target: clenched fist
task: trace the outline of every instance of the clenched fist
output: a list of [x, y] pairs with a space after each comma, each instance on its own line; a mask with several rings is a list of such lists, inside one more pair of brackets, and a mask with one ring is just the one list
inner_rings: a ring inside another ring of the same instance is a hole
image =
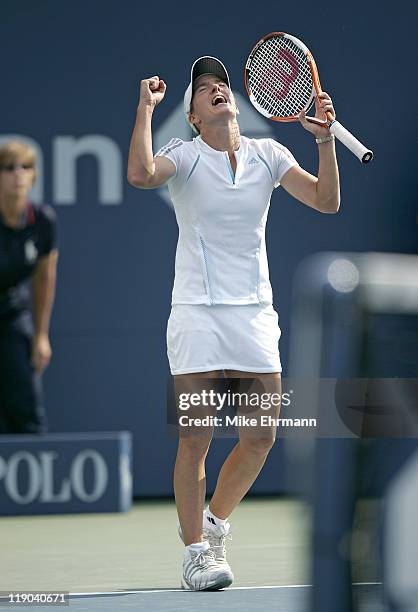
[[153, 107], [157, 106], [161, 102], [164, 97], [166, 89], [166, 85], [164, 81], [160, 80], [159, 76], [154, 76], [154, 77], [142, 80], [140, 86], [140, 99], [139, 104], [142, 105]]

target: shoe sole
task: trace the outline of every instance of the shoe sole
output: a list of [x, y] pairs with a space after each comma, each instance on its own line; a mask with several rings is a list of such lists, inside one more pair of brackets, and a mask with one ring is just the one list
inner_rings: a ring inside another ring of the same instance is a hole
[[213, 585], [206, 587], [202, 589], [196, 589], [187, 582], [183, 576], [181, 583], [181, 587], [183, 590], [202, 591], [216, 591], [225, 588], [229, 587], [232, 583], [233, 579], [226, 577], [220, 580]]

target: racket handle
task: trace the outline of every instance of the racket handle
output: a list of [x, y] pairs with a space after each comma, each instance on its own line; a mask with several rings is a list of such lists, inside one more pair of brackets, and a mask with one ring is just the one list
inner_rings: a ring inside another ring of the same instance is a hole
[[370, 162], [373, 158], [373, 152], [366, 147], [349, 132], [342, 124], [335, 120], [330, 124], [330, 132], [336, 136], [351, 152], [359, 158], [361, 162], [366, 163]]

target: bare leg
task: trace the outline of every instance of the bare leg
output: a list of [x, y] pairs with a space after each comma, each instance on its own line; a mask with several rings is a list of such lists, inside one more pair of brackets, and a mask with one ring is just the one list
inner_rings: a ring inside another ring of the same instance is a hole
[[174, 486], [176, 505], [185, 545], [202, 541], [202, 516], [204, 507], [206, 491], [205, 460], [210, 443], [210, 441], [200, 443], [189, 444], [188, 441], [180, 440], [177, 455], [174, 473]]
[[[187, 435], [180, 434], [179, 443], [174, 473], [174, 490], [178, 515], [185, 545], [202, 541], [202, 519], [206, 493], [205, 461], [213, 433], [213, 427], [198, 427], [193, 430], [187, 431]], [[200, 373], [175, 376], [176, 394], [187, 392], [199, 392], [199, 380], [220, 377], [221, 371]]]
[[[219, 475], [216, 488], [210, 503], [210, 509], [213, 514], [221, 519], [227, 519], [234, 509], [243, 498], [254, 482], [263, 467], [269, 451], [274, 443], [275, 437], [275, 427], [261, 427], [249, 430], [243, 426], [240, 430], [240, 440], [231, 452], [224, 463]], [[260, 374], [251, 374], [246, 372], [226, 371], [225, 375], [229, 377], [254, 378], [260, 379], [268, 392], [281, 393], [281, 378], [280, 373]], [[279, 417], [279, 406], [274, 411], [275, 418]]]

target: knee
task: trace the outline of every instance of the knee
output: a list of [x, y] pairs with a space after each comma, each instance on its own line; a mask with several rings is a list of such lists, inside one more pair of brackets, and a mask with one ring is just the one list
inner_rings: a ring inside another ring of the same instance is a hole
[[240, 446], [243, 451], [250, 454], [255, 455], [267, 455], [273, 446], [276, 438], [272, 435], [265, 435], [261, 437], [246, 437], [240, 439]]
[[195, 459], [196, 460], [206, 457], [211, 442], [211, 438], [204, 436], [190, 436], [186, 437], [180, 438], [179, 443], [179, 453], [189, 456], [191, 460]]

